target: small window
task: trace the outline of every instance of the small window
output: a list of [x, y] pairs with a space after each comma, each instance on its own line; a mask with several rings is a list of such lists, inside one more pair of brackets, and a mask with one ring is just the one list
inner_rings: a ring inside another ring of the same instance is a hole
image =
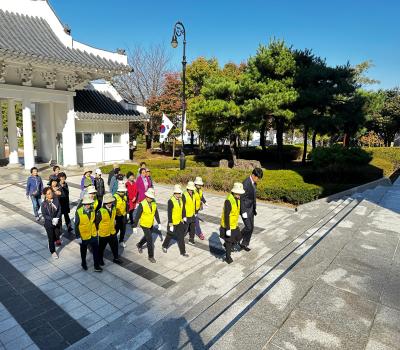
[[76, 144], [78, 145], [82, 145], [82, 140], [83, 142], [82, 137], [82, 133], [76, 133]]
[[104, 143], [108, 144], [110, 143], [117, 144], [121, 143], [121, 134], [117, 133], [104, 133]]
[[84, 133], [83, 136], [83, 143], [86, 144], [91, 144], [92, 142], [92, 134], [88, 133]]
[[112, 134], [110, 133], [105, 133], [104, 136], [104, 143], [112, 143]]
[[121, 134], [117, 133], [114, 133], [113, 136], [113, 143], [121, 143]]

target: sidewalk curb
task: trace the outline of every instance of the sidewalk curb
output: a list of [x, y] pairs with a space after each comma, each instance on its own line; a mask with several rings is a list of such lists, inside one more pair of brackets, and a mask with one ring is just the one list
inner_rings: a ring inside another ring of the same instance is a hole
[[300, 205], [296, 207], [296, 211], [297, 211], [311, 205], [321, 203], [328, 203], [335, 200], [339, 199], [345, 196], [349, 196], [357, 193], [366, 191], [366, 190], [375, 188], [379, 186], [384, 186], [389, 187], [393, 185], [391, 181], [387, 176], [382, 178], [362, 185], [357, 186], [341, 192], [331, 195], [327, 197], [321, 198], [311, 202]]

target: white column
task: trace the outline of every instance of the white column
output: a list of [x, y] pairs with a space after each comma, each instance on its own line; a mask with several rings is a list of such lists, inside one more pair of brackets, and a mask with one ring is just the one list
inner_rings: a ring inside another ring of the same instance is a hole
[[50, 143], [52, 148], [50, 161], [56, 161], [59, 165], [58, 161], [57, 146], [56, 135], [57, 137], [56, 128], [56, 122], [55, 107], [53, 102], [49, 102], [49, 110], [50, 122], [49, 126], [51, 135], [51, 138]]
[[24, 97], [22, 105], [23, 127], [24, 152], [24, 159], [25, 169], [29, 169], [34, 166], [35, 162], [34, 155], [33, 134], [32, 125], [32, 120], [31, 101]]
[[4, 159], [5, 157], [5, 153], [4, 136], [4, 130], [2, 114], [2, 102], [4, 102], [0, 100], [0, 159]]
[[35, 110], [35, 123], [36, 139], [36, 143], [34, 146], [36, 149], [36, 153], [37, 157], [42, 157], [41, 147], [40, 130], [40, 104], [38, 103], [36, 103]]
[[75, 121], [75, 116], [73, 100], [73, 96], [69, 96], [67, 106], [67, 116], [66, 120], [62, 134], [63, 140], [63, 156], [64, 166], [77, 166], [77, 155], [76, 144]]
[[14, 166], [19, 164], [18, 153], [18, 146], [17, 133], [16, 120], [15, 105], [15, 101], [13, 100], [8, 100], [8, 133], [9, 155], [9, 164], [10, 166]]

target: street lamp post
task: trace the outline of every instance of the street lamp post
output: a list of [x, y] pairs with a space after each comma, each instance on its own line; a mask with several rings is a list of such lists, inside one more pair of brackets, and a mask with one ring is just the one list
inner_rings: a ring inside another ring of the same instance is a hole
[[186, 112], [186, 79], [185, 75], [186, 71], [186, 35], [185, 28], [182, 22], [178, 21], [174, 27], [173, 34], [171, 42], [171, 46], [177, 49], [178, 43], [177, 37], [183, 36], [183, 47], [182, 70], [182, 81], [183, 85], [182, 90], [182, 129], [181, 131], [182, 145], [180, 157], [180, 169], [183, 170], [185, 169], [185, 165], [186, 159], [185, 161], [184, 146], [184, 120]]

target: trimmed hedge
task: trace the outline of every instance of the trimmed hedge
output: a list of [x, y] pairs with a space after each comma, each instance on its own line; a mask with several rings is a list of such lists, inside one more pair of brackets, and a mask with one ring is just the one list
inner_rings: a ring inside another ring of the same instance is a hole
[[389, 176], [396, 170], [400, 169], [400, 147], [369, 147], [364, 149], [372, 154], [373, 158], [370, 164], [383, 169], [385, 176]]
[[[321, 186], [305, 183], [301, 175], [294, 171], [290, 170], [265, 170], [263, 179], [259, 182], [257, 194], [259, 199], [285, 202], [297, 205], [311, 201], [320, 197], [323, 192], [323, 188]], [[153, 167], [149, 161], [149, 163], [155, 183], [172, 184], [180, 183], [184, 185], [197, 176], [202, 176], [206, 188], [227, 193], [231, 190], [234, 182], [241, 182], [249, 175], [248, 171], [220, 168], [198, 167], [189, 167], [182, 171], [176, 168], [167, 168]], [[138, 165], [121, 165], [121, 171], [125, 174], [129, 171], [137, 172]], [[104, 173], [111, 171], [111, 166], [106, 166], [101, 168]]]
[[352, 165], [365, 165], [369, 163], [372, 159], [372, 154], [368, 152], [363, 149], [356, 147], [344, 147], [340, 145], [334, 145], [330, 147], [318, 147], [312, 150], [310, 154], [310, 159], [312, 160], [314, 168], [322, 169], [328, 167], [332, 169], [339, 169], [345, 166]]

